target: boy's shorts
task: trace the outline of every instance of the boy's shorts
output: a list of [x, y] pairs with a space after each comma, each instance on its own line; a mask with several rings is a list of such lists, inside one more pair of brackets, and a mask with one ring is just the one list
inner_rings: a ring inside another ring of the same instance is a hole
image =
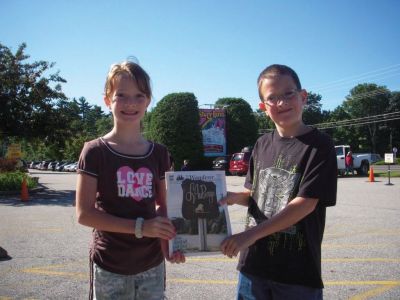
[[103, 299], [136, 299], [134, 300], [142, 299], [157, 300], [164, 299], [164, 290], [165, 286], [164, 281], [165, 267], [165, 263], [163, 262], [158, 266], [141, 273], [134, 275], [123, 275], [110, 272], [107, 271], [94, 264], [94, 299], [102, 300]]
[[323, 294], [322, 289], [318, 289], [299, 285], [284, 284], [240, 272], [237, 293], [237, 300], [254, 300], [283, 299], [287, 300], [293, 299], [323, 300]]

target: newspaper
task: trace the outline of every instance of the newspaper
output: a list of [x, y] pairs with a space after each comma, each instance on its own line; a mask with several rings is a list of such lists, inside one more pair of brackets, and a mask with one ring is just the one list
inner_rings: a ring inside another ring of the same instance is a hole
[[220, 199], [226, 196], [226, 180], [224, 171], [179, 171], [175, 172], [166, 172], [167, 202], [167, 211], [169, 219], [172, 221], [177, 231], [177, 235], [174, 239], [169, 241], [169, 255], [178, 250], [184, 252], [211, 251], [219, 251], [219, 247], [222, 241], [228, 236], [232, 234], [230, 221], [227, 206], [218, 204]]

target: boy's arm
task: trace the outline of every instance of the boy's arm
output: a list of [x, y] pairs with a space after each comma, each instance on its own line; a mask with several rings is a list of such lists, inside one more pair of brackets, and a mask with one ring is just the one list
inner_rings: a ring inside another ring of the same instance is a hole
[[220, 200], [220, 202], [223, 206], [223, 204], [231, 205], [236, 204], [244, 206], [248, 206], [249, 199], [250, 195], [250, 190], [245, 189], [245, 191], [241, 192], [227, 192], [227, 196]]
[[241, 233], [233, 235], [224, 240], [221, 246], [221, 252], [229, 257], [235, 256], [242, 250], [250, 246], [260, 239], [274, 233], [285, 229], [295, 224], [313, 211], [318, 203], [318, 199], [310, 198], [296, 197], [281, 211], [275, 215], [273, 217], [250, 229]]

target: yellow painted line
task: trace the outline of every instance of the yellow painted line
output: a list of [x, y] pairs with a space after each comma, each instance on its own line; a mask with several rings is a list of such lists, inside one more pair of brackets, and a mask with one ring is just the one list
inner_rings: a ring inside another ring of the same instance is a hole
[[393, 243], [389, 243], [385, 244], [322, 244], [322, 248], [327, 249], [347, 248], [366, 248], [370, 247], [375, 248], [383, 248], [397, 246], [397, 244]]
[[56, 271], [52, 271], [44, 269], [36, 268], [32, 268], [30, 269], [26, 269], [22, 270], [22, 272], [27, 273], [31, 273], [35, 274], [46, 275], [61, 276], [72, 277], [87, 278], [88, 276], [88, 274], [80, 272], [74, 272]]
[[400, 261], [400, 259], [398, 258], [329, 258], [325, 259], [322, 259], [322, 262], [390, 262], [399, 263]]
[[377, 288], [373, 289], [367, 291], [354, 296], [348, 299], [351, 300], [365, 300], [375, 296], [378, 296], [391, 289], [399, 285], [389, 285], [387, 286], [381, 286]]
[[400, 231], [398, 230], [380, 230], [362, 231], [353, 231], [349, 230], [345, 232], [338, 232], [334, 233], [332, 232], [330, 233], [326, 232], [324, 233], [324, 237], [337, 237], [359, 235], [369, 235], [373, 236], [377, 235], [382, 236], [380, 235], [385, 236], [400, 235]]
[[176, 283], [195, 284], [206, 284], [225, 285], [235, 285], [237, 284], [237, 280], [202, 280], [190, 279], [176, 278], [172, 278], [168, 279], [167, 277], [167, 282]]
[[[22, 270], [22, 272], [33, 274], [58, 276], [78, 278], [83, 278], [87, 279], [89, 275], [88, 273], [76, 272], [54, 271], [48, 270], [51, 269], [66, 266], [64, 265], [52, 265], [47, 267], [39, 268], [31, 268]], [[400, 285], [400, 281], [327, 281], [323, 283], [328, 286], [361, 286], [370, 285], [385, 286], [389, 289]], [[236, 285], [238, 280], [208, 280], [198, 279], [176, 278], [167, 278], [167, 282], [173, 283], [192, 284], [202, 284], [225, 285]], [[372, 291], [380, 292], [386, 291], [386, 289], [375, 289]], [[4, 299], [0, 298], [0, 300], [6, 300], [6, 298]]]
[[355, 286], [356, 285], [380, 285], [387, 286], [400, 285], [400, 281], [324, 281], [324, 285], [336, 286], [349, 285]]
[[[400, 281], [328, 281], [323, 283], [326, 285], [333, 286], [368, 286], [372, 285], [385, 286], [392, 288], [396, 286], [400, 285]], [[167, 282], [175, 283], [196, 284], [204, 284], [227, 285], [236, 285], [238, 280], [206, 280], [196, 279], [174, 278], [167, 278]]]
[[187, 257], [186, 260], [188, 262], [232, 262], [237, 263], [237, 259], [225, 258], [193, 258]]
[[[67, 264], [56, 264], [52, 265], [39, 267], [30, 268], [36, 270], [48, 269], [52, 269], [63, 268], [67, 266]], [[25, 270], [29, 270], [31, 269], [27, 269]]]
[[[400, 262], [400, 258], [325, 258], [327, 259], [322, 259], [323, 262], [392, 262], [396, 263]], [[186, 260], [188, 262], [232, 262], [237, 263], [237, 259], [233, 258], [234, 259], [226, 258], [211, 258], [207, 257], [201, 258], [195, 258], [187, 257]]]

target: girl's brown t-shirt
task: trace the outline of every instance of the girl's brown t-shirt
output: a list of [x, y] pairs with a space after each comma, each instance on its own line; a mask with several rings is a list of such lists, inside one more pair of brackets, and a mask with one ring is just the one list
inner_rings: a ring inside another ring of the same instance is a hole
[[[165, 147], [156, 143], [152, 143], [147, 153], [140, 156], [127, 155], [116, 151], [106, 142], [101, 138], [85, 143], [78, 164], [78, 172], [98, 179], [96, 202], [96, 207], [105, 212], [122, 218], [133, 219], [140, 217], [147, 219], [156, 218], [156, 202], [159, 184], [165, 177], [165, 173], [169, 168], [169, 153]], [[132, 234], [109, 232], [93, 229], [93, 242], [91, 246], [91, 257], [96, 264], [107, 271], [125, 275], [133, 275], [147, 270], [160, 264], [164, 258], [162, 253], [159, 239], [146, 237], [139, 239]]]

